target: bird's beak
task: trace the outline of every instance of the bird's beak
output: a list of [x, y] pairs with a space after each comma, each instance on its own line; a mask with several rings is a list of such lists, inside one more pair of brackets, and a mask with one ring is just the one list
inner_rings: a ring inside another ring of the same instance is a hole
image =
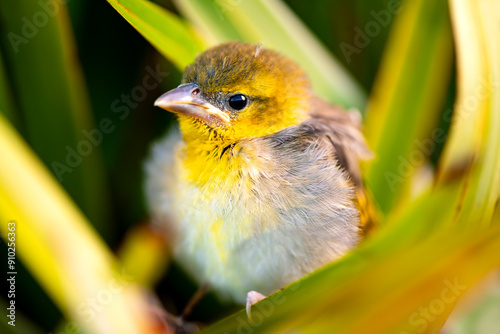
[[171, 112], [182, 114], [202, 120], [209, 126], [222, 126], [230, 124], [230, 118], [228, 114], [222, 111], [206, 101], [200, 96], [201, 90], [197, 85], [193, 83], [181, 85], [174, 89], [169, 91], [162, 95], [155, 101], [154, 105]]

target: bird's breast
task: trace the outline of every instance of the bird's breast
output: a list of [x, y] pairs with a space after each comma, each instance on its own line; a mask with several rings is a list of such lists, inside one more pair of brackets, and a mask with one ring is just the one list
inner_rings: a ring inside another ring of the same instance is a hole
[[235, 297], [243, 297], [245, 291], [256, 290], [266, 293], [278, 288], [344, 253], [359, 241], [359, 221], [356, 208], [353, 204], [353, 190], [343, 172], [332, 159], [332, 153], [318, 141], [293, 132], [291, 136], [265, 138], [238, 143], [229, 147], [219, 146], [215, 149], [203, 142], [191, 148], [175, 133], [154, 146], [147, 168], [146, 192], [151, 211], [159, 219], [166, 218], [176, 233], [174, 251], [177, 258], [191, 274], [202, 282], [207, 281], [220, 291], [227, 291]]

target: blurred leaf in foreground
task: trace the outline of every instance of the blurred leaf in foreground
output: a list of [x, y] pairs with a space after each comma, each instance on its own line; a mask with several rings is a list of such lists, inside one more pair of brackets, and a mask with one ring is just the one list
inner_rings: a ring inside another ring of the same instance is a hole
[[107, 192], [100, 152], [98, 134], [102, 135], [101, 124], [94, 124], [88, 96], [77, 55], [66, 6], [57, 1], [4, 0], [0, 2], [0, 19], [5, 33], [1, 38], [4, 54], [4, 60], [11, 75], [10, 90], [17, 101], [25, 135], [27, 140], [40, 157], [102, 234], [109, 236], [106, 223], [108, 211]]
[[134, 278], [119, 270], [115, 259], [89, 224], [60, 187], [4, 118], [0, 114], [0, 156], [8, 162], [0, 164], [0, 229], [3, 237], [7, 237], [13, 226], [16, 234], [16, 253], [44, 289], [57, 304], [68, 320], [67, 326], [80, 329], [90, 333], [108, 333], [111, 327], [115, 333], [155, 333], [155, 325], [150, 313], [146, 312], [148, 305], [141, 290], [134, 283]]

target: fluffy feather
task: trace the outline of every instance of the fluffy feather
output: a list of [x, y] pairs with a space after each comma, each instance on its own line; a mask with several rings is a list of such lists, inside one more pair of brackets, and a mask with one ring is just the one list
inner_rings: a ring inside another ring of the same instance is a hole
[[295, 64], [275, 52], [263, 49], [256, 55], [254, 45], [232, 43], [214, 48], [199, 56], [195, 63], [186, 69], [183, 82], [193, 82], [199, 86], [205, 99], [225, 111], [224, 96], [244, 89], [253, 101], [248, 110], [240, 113], [230, 113], [233, 121], [231, 128], [210, 128], [198, 120], [180, 116], [181, 131], [172, 131], [162, 140], [155, 144], [146, 166], [146, 194], [151, 213], [157, 223], [167, 225], [173, 233], [174, 256], [199, 283], [209, 283], [217, 292], [244, 303], [247, 291], [254, 290], [268, 294], [343, 255], [358, 243], [362, 235], [356, 193], [362, 191], [358, 163], [359, 158], [370, 155], [355, 120], [342, 110], [332, 107], [309, 93], [310, 84]]

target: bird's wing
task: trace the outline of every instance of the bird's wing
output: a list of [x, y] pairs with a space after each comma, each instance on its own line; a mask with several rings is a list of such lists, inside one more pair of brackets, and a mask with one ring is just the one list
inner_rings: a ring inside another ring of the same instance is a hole
[[353, 184], [356, 188], [357, 198], [357, 203], [360, 213], [360, 220], [365, 234], [373, 230], [376, 225], [377, 210], [375, 208], [370, 194], [363, 187], [359, 165], [360, 161], [372, 158], [373, 154], [368, 147], [361, 132], [361, 118], [358, 111], [348, 112], [338, 107], [333, 106], [318, 98], [313, 101], [311, 117], [307, 122], [310, 126], [323, 135], [328, 138], [329, 142], [333, 145], [334, 153], [339, 164], [349, 175]]
[[335, 154], [339, 164], [349, 175], [354, 185], [361, 186], [361, 178], [359, 166], [359, 161], [371, 158], [372, 154], [365, 142], [361, 130], [360, 118], [358, 112], [347, 112], [341, 108], [330, 105], [317, 97], [313, 102], [311, 118], [306, 122], [312, 127], [328, 138], [335, 150]]

